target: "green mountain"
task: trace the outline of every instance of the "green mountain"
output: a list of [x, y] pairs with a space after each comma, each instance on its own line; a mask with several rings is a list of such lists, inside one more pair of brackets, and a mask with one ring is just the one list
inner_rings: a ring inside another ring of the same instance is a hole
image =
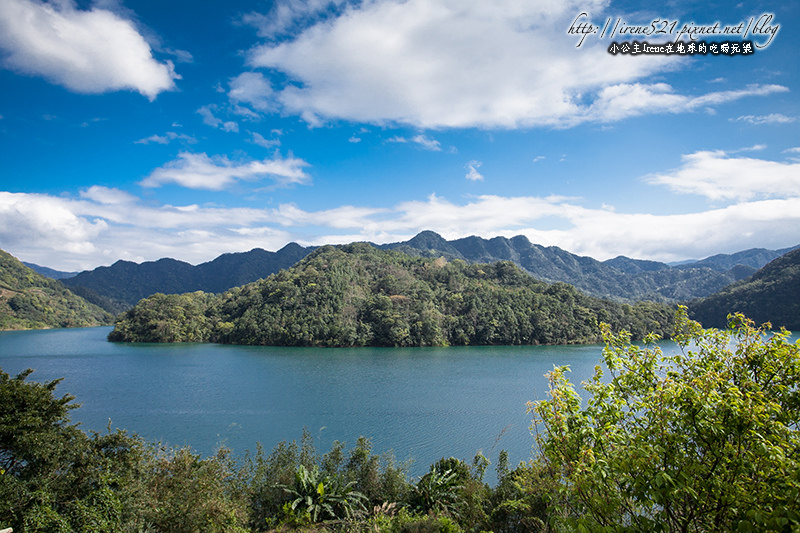
[[723, 328], [727, 326], [727, 314], [739, 311], [759, 324], [770, 321], [774, 328], [782, 327], [796, 331], [800, 330], [800, 249], [796, 249], [772, 261], [755, 273], [752, 277], [728, 286], [718, 293], [708, 297], [694, 300], [688, 304], [690, 316], [707, 327]]
[[[557, 247], [546, 247], [533, 244], [525, 237], [483, 239], [475, 236], [449, 241], [432, 231], [424, 231], [408, 241], [374, 246], [381, 249], [400, 251], [416, 257], [444, 257], [449, 260], [459, 259], [469, 263], [489, 263], [497, 261], [511, 261], [541, 281], [568, 283], [593, 296], [625, 302], [647, 300], [673, 303], [713, 294], [731, 283], [747, 277], [771, 260], [781, 255], [780, 251], [756, 249], [729, 255], [722, 255], [673, 267], [664, 263], [632, 259], [622, 256], [602, 262], [589, 257], [578, 256]], [[62, 281], [82, 296], [113, 313], [118, 313], [129, 308], [141, 299], [156, 293], [176, 294], [198, 291], [217, 293], [264, 278], [299, 261], [316, 248], [290, 244], [275, 253], [256, 248], [248, 252], [222, 255], [212, 261], [195, 266], [171, 258], [139, 264], [123, 261], [82, 273]]]
[[410, 346], [556, 344], [598, 342], [598, 321], [608, 322], [616, 329], [629, 329], [637, 339], [651, 331], [668, 334], [674, 311], [667, 306], [653, 303], [623, 304], [590, 297], [563, 283], [549, 284], [537, 280], [507, 260], [490, 264], [469, 264], [464, 261], [413, 257], [397, 251], [379, 250], [365, 242], [338, 247], [328, 246], [316, 250], [292, 268], [219, 295], [198, 292], [179, 295], [155, 294], [120, 316], [108, 340], [142, 342], [214, 342], [257, 345], [308, 346]]
[[[754, 271], [737, 266], [727, 269], [719, 269], [720, 262], [712, 262], [714, 268], [701, 262], [694, 262], [675, 267], [659, 262], [630, 259], [623, 256], [603, 262], [590, 257], [578, 256], [557, 247], [548, 247], [532, 244], [525, 236], [517, 236], [510, 239], [499, 237], [487, 240], [475, 236], [448, 242], [434, 232], [426, 231], [406, 242], [382, 245], [381, 248], [399, 250], [412, 255], [427, 257], [443, 256], [449, 259], [460, 259], [470, 262], [512, 261], [538, 279], [543, 281], [568, 283], [593, 296], [628, 302], [647, 300], [666, 302], [678, 302], [712, 294], [731, 283], [751, 274]], [[758, 264], [758, 254], [747, 255], [750, 263]], [[759, 267], [776, 256], [765, 255]]]
[[277, 252], [269, 252], [259, 248], [243, 253], [224, 254], [209, 262], [194, 266], [188, 263], [168, 258], [139, 264], [121, 260], [108, 267], [99, 267], [91, 271], [83, 272], [62, 282], [91, 301], [114, 313], [128, 309], [141, 299], [156, 293], [176, 294], [196, 291], [219, 292], [266, 277], [282, 269], [290, 267], [313, 250], [291, 243]]
[[0, 330], [99, 326], [112, 323], [113, 318], [110, 314], [71, 292], [59, 282], [37, 273], [6, 252], [0, 250]]

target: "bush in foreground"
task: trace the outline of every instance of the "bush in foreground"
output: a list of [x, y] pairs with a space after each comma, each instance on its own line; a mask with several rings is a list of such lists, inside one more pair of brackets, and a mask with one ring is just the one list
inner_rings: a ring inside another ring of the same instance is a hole
[[658, 346], [636, 346], [625, 333], [614, 335], [605, 327], [604, 361], [610, 377], [598, 366], [594, 378], [584, 385], [590, 396], [584, 407], [561, 366], [550, 373], [550, 399], [532, 404], [532, 409], [545, 428], [539, 442], [545, 461], [556, 475], [562, 508], [553, 511], [550, 516], [560, 527], [582, 531], [796, 531], [800, 525], [800, 345], [787, 342], [788, 332], [769, 333], [738, 314], [730, 317], [729, 330], [703, 330], [699, 323], [687, 319], [684, 307], [678, 314], [675, 340], [681, 350], [673, 355], [664, 354]]

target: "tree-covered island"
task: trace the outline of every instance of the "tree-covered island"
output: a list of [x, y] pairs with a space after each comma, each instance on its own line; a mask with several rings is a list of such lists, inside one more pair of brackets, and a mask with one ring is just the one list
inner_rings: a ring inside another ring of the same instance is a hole
[[379, 250], [363, 242], [336, 247], [325, 245], [292, 267], [260, 280], [217, 295], [199, 292], [176, 295], [156, 294], [139, 302], [135, 307], [119, 316], [109, 341], [147, 342], [210, 342], [255, 345], [348, 347], [359, 346], [531, 345], [599, 342], [598, 323], [607, 322], [615, 331], [626, 329], [638, 339], [650, 332], [669, 335], [674, 311], [666, 305], [644, 302], [630, 305], [593, 298], [564, 283], [548, 284], [535, 279], [509, 261], [480, 265], [442, 259], [412, 257], [399, 252]]

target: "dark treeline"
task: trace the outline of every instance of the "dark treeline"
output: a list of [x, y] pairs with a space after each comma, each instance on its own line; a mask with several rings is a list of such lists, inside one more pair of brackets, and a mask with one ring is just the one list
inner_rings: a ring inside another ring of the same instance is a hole
[[590, 297], [563, 283], [548, 284], [534, 279], [509, 261], [483, 264], [410, 257], [402, 253], [379, 250], [363, 242], [339, 247], [326, 246], [315, 251], [295, 266], [262, 280], [216, 295], [199, 292], [176, 295], [156, 294], [120, 316], [109, 340], [140, 342], [213, 342], [255, 345], [305, 346], [413, 346], [557, 344], [598, 342], [598, 322], [610, 323], [615, 330], [626, 329], [639, 339], [649, 332], [668, 334], [674, 312], [665, 305], [647, 302], [628, 305]]

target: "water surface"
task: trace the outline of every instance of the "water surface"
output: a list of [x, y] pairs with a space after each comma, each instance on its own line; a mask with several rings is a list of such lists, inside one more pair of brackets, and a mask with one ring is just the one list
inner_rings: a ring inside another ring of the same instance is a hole
[[299, 440], [305, 426], [315, 436], [318, 451], [327, 451], [334, 439], [353, 445], [359, 436], [369, 436], [377, 453], [392, 450], [398, 460], [414, 459], [411, 474], [420, 475], [438, 458], [453, 456], [469, 461], [480, 450], [494, 462], [500, 449], [508, 450], [512, 464], [531, 457], [533, 442], [526, 402], [546, 398], [547, 382], [543, 375], [557, 365], [571, 365], [571, 380], [577, 383], [591, 376], [601, 357], [601, 345], [566, 346], [322, 349], [259, 347], [200, 344], [118, 344], [105, 341], [110, 327], [0, 333], [0, 367], [13, 376], [29, 367], [36, 369], [30, 379], [38, 381], [65, 378], [55, 392], [73, 394], [82, 406], [71, 415], [86, 430], [105, 431], [107, 427], [127, 429], [147, 439], [177, 446], [187, 445], [206, 455], [223, 444], [242, 454], [261, 443], [268, 451], [281, 440]]

